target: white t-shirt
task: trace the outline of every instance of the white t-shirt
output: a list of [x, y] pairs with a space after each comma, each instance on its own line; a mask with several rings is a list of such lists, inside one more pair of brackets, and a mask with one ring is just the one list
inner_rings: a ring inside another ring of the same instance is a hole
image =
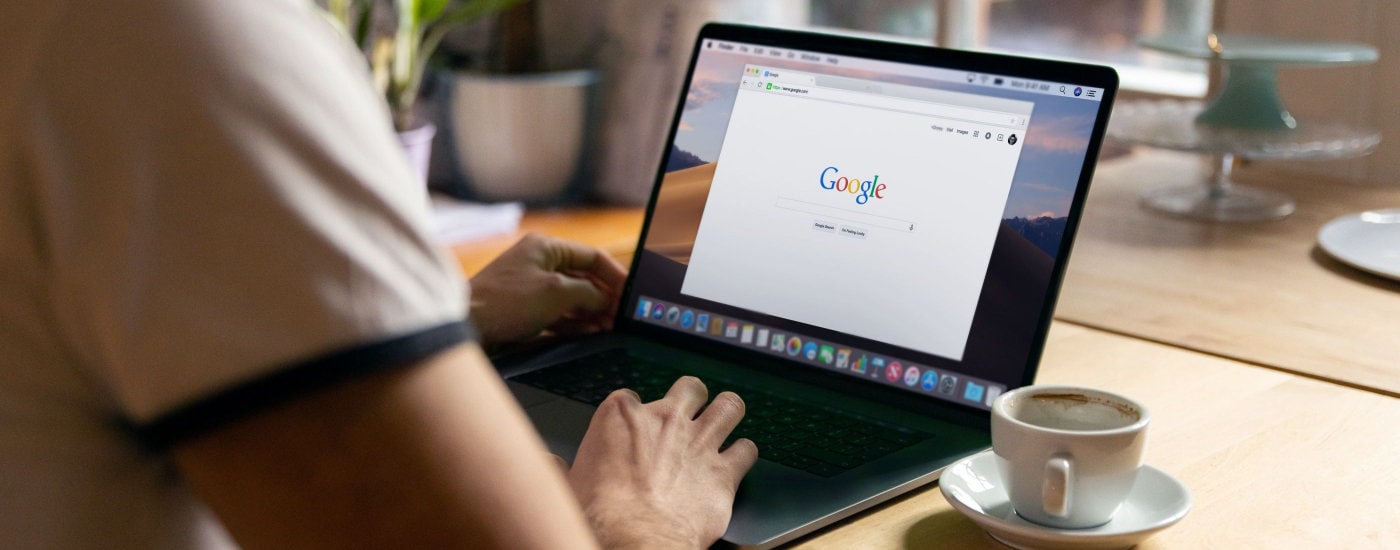
[[197, 502], [160, 449], [234, 418], [362, 372], [407, 364], [472, 337], [465, 323], [466, 286], [454, 263], [430, 241], [425, 205], [358, 54], [305, 0], [8, 0], [0, 5], [0, 548], [207, 548], [232, 544], [214, 518]]

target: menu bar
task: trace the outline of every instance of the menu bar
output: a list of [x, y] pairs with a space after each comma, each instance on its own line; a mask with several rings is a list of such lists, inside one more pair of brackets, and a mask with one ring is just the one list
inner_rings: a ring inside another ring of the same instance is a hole
[[1050, 95], [1097, 102], [1101, 100], [1104, 90], [1100, 88], [1083, 86], [1075, 83], [1033, 80], [989, 73], [970, 72], [885, 61], [827, 54], [823, 53], [710, 39], [705, 41], [702, 48], [719, 53], [778, 59], [811, 64], [815, 66], [844, 67], [861, 70], [885, 72], [945, 82], [957, 82], [980, 87], [999, 88], [1040, 95]]

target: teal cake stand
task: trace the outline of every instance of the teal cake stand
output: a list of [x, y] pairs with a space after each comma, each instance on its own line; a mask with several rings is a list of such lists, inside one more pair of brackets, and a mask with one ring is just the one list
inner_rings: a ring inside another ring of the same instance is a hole
[[1220, 92], [1207, 104], [1196, 101], [1154, 100], [1123, 102], [1116, 108], [1109, 128], [1109, 137], [1120, 142], [1214, 155], [1213, 172], [1202, 184], [1154, 189], [1142, 196], [1145, 207], [1197, 219], [1217, 221], [1255, 221], [1281, 218], [1291, 214], [1296, 206], [1290, 197], [1273, 191], [1237, 184], [1230, 178], [1236, 157], [1252, 159], [1335, 159], [1359, 156], [1372, 152], [1381, 139], [1376, 130], [1335, 123], [1299, 122], [1289, 113], [1277, 90], [1277, 69], [1282, 66], [1332, 67], [1376, 62], [1376, 49], [1366, 45], [1325, 42], [1305, 42], [1246, 35], [1212, 34], [1202, 41], [1159, 36], [1140, 40], [1145, 47], [1177, 55], [1207, 60], [1221, 65], [1226, 78]]

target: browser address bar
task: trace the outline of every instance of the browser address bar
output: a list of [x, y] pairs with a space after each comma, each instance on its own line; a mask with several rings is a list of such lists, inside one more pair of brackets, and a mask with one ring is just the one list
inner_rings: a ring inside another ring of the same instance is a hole
[[837, 89], [774, 82], [770, 91], [781, 94], [905, 112], [947, 119], [1015, 128], [1021, 127], [1023, 119], [1020, 115], [960, 107], [951, 105], [911, 100], [888, 96], [854, 92]]

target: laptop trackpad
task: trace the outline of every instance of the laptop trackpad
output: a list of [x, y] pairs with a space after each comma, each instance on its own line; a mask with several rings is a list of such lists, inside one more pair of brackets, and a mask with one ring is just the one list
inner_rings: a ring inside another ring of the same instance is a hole
[[538, 429], [550, 452], [559, 456], [571, 463], [596, 408], [588, 405], [547, 392], [515, 383], [508, 383], [512, 392], [520, 402], [531, 422]]
[[506, 385], [521, 407], [527, 409], [551, 401], [562, 399], [562, 397], [556, 394], [513, 381], [507, 380]]

